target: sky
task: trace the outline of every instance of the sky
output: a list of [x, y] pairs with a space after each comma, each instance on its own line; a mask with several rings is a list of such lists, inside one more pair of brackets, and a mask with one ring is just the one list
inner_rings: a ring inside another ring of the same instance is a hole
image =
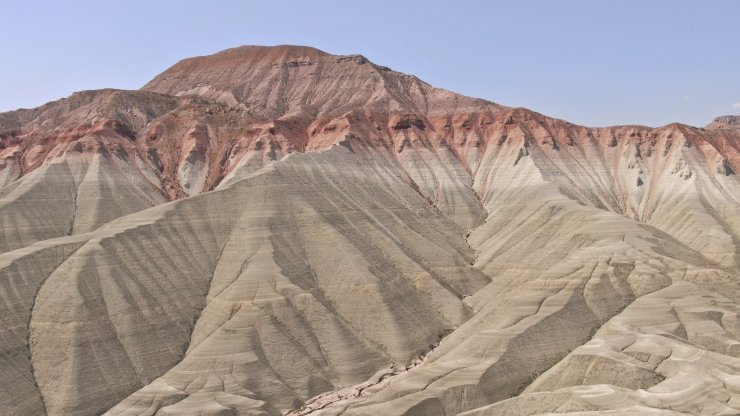
[[443, 1], [439, 0], [309, 1], [164, 1], [51, 1], [0, 1], [0, 111], [34, 107], [80, 90], [107, 88], [136, 89], [182, 58], [210, 54], [233, 46], [293, 44], [312, 46], [333, 54], [362, 54], [372, 61], [418, 77], [436, 86], [510, 106], [519, 106], [587, 126], [630, 124], [661, 126], [675, 121], [703, 127], [717, 115], [740, 114], [740, 1], [634, 0], [573, 0]]

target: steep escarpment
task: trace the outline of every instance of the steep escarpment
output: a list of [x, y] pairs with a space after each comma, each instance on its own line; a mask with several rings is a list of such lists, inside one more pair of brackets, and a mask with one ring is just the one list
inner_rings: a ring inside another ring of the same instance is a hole
[[[12, 413], [61, 415], [284, 414], [327, 392], [316, 414], [383, 415], [529, 414], [583, 412], [642, 412], [730, 414], [738, 410], [738, 310], [740, 266], [740, 135], [724, 117], [704, 129], [683, 125], [587, 128], [521, 108], [514, 109], [452, 93], [356, 56], [335, 56], [307, 47], [240, 47], [179, 62], [138, 91], [105, 90], [82, 92], [35, 109], [0, 114], [0, 358], [0, 405]], [[356, 385], [364, 391], [344, 397], [343, 388]]]

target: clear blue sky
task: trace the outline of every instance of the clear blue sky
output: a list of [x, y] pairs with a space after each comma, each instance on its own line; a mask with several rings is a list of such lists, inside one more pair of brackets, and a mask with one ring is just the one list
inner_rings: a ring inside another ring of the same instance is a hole
[[676, 121], [702, 126], [719, 114], [740, 114], [740, 1], [631, 0], [609, 1], [604, 0], [412, 1], [188, 1], [2, 1], [0, 32], [0, 112], [21, 107], [34, 107], [79, 90], [108, 87], [135, 89], [181, 58], [212, 53], [235, 45], [307, 44], [335, 54], [363, 54], [376, 63], [416, 75], [433, 85], [513, 106], [521, 106], [584, 125], [641, 124], [656, 126]]

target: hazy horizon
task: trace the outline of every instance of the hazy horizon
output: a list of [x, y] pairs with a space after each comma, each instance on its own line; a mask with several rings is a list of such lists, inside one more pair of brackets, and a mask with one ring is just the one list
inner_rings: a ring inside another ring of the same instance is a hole
[[241, 2], [231, 1], [207, 4], [195, 2], [113, 2], [104, 4], [80, 0], [65, 5], [30, 2], [3, 6], [7, 22], [0, 30], [7, 63], [0, 70], [0, 111], [37, 107], [80, 90], [107, 88], [136, 89], [180, 59], [209, 54], [235, 46], [293, 44], [310, 46], [335, 54], [362, 54], [375, 63], [417, 76], [432, 85], [510, 106], [526, 108], [586, 126], [637, 124], [657, 126], [675, 122], [703, 126], [719, 115], [740, 114], [740, 55], [736, 52], [740, 39], [740, 2], [640, 1], [570, 1], [558, 2], [524, 1], [513, 4], [498, 2], [434, 3], [377, 1], [372, 6], [328, 1], [306, 4]]

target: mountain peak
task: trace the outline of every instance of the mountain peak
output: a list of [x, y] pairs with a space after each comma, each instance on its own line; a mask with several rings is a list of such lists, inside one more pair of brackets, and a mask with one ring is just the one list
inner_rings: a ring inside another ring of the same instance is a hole
[[373, 63], [361, 55], [332, 55], [311, 47], [281, 45], [272, 47], [258, 46], [245, 46], [226, 50], [210, 55], [182, 60], [144, 85], [143, 90], [172, 95], [195, 95], [234, 107], [239, 106], [265, 117], [273, 118], [296, 116], [313, 118], [321, 115], [336, 116], [353, 110], [370, 108], [388, 113], [412, 113], [425, 116], [432, 112], [447, 112], [451, 108], [501, 109], [501, 107], [483, 100], [466, 97], [441, 89], [435, 88], [413, 76], [397, 72]]
[[188, 58], [179, 62], [174, 66], [190, 64], [196, 62], [200, 64], [204, 63], [216, 66], [220, 64], [232, 65], [235, 64], [253, 64], [261, 61], [274, 63], [295, 60], [313, 60], [331, 55], [314, 47], [294, 45], [261, 46], [257, 45], [245, 45], [237, 47], [226, 49], [211, 55]]
[[711, 129], [740, 129], [740, 115], [723, 115], [715, 118], [711, 123], [706, 126], [706, 128]]

